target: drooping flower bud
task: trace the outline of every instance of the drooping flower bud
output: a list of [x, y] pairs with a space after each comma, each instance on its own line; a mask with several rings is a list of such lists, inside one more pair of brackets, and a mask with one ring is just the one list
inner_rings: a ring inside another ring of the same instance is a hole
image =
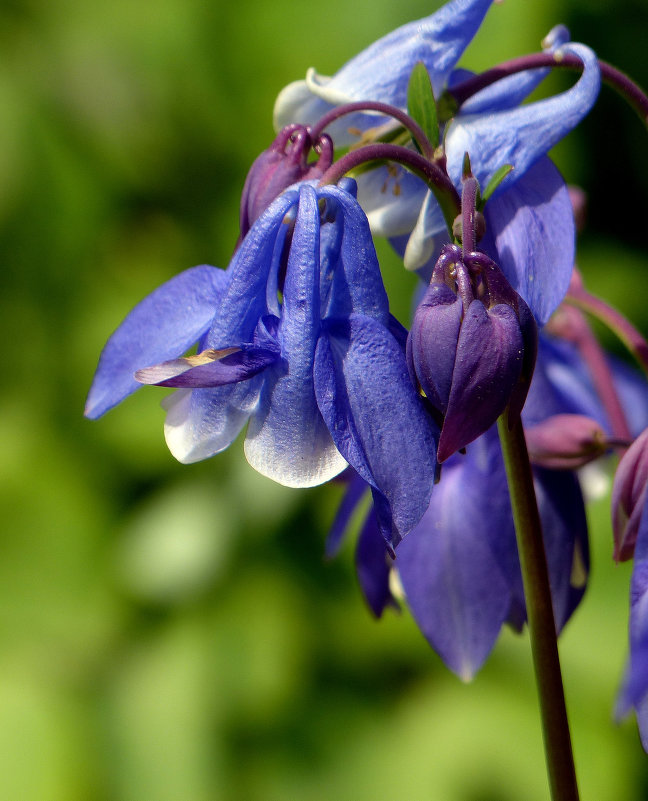
[[559, 470], [572, 470], [577, 469], [603, 455], [608, 449], [605, 432], [599, 423], [587, 416], [575, 414], [559, 414], [551, 416], [537, 424], [526, 428], [525, 432], [529, 456], [533, 464], [542, 467]]
[[626, 561], [632, 557], [637, 539], [641, 518], [648, 495], [648, 429], [644, 429], [620, 460], [614, 480], [611, 505], [614, 540], [614, 558], [618, 561]]
[[[272, 202], [279, 195], [287, 188], [300, 180], [319, 179], [332, 164], [333, 148], [331, 138], [324, 134], [314, 143], [306, 126], [293, 124], [282, 129], [270, 147], [259, 155], [250, 168], [242, 191], [240, 214], [240, 238], [243, 239], [254, 222]], [[318, 160], [308, 163], [308, 156], [313, 147], [318, 154]]]
[[495, 263], [482, 253], [463, 254], [458, 246], [446, 245], [435, 267], [430, 285], [416, 312], [407, 345], [408, 364], [412, 378], [417, 381], [433, 408], [443, 420], [437, 458], [440, 463], [485, 432], [509, 406], [512, 415], [519, 414], [525, 401], [535, 361], [537, 338], [535, 322], [526, 304], [510, 286]]

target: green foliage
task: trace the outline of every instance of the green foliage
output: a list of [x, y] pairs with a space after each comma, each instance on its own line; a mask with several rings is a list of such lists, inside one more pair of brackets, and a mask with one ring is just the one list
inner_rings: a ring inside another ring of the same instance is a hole
[[408, 83], [407, 96], [408, 113], [421, 127], [434, 148], [438, 146], [440, 139], [437, 109], [429, 74], [423, 62], [418, 62], [413, 69]]
[[[0, 72], [0, 325], [5, 382], [0, 400], [0, 799], [25, 801], [283, 801], [366, 800], [533, 801], [547, 798], [527, 639], [505, 634], [483, 673], [467, 688], [444, 670], [406, 613], [374, 623], [362, 603], [354, 578], [350, 543], [336, 563], [323, 563], [323, 542], [341, 491], [335, 486], [297, 493], [258, 477], [245, 463], [240, 443], [205, 464], [176, 465], [163, 444], [161, 390], [146, 388], [98, 422], [82, 420], [83, 401], [101, 348], [112, 330], [138, 299], [182, 269], [201, 263], [226, 264], [237, 236], [238, 198], [249, 163], [272, 140], [271, 111], [276, 92], [311, 66], [330, 72], [377, 36], [433, 9], [421, 0], [360, 2], [362, 26], [325, 25], [350, 13], [346, 0], [296, 10], [287, 0], [233, 4], [195, 0], [129, 1], [13, 0], [0, 8], [3, 68]], [[585, 603], [565, 632], [562, 649], [582, 797], [602, 801], [638, 801], [648, 773], [632, 721], [617, 729], [609, 718], [624, 659], [628, 566], [612, 567], [607, 509], [600, 503], [592, 510], [595, 570]], [[522, 4], [496, 5], [477, 45], [491, 63], [537, 46], [532, 36], [562, 18], [556, 3]], [[632, 275], [641, 281], [643, 252], [606, 249], [591, 238], [580, 263], [594, 290], [600, 280], [627, 292]], [[406, 322], [413, 281], [380, 244], [398, 316]], [[606, 15], [592, 42], [601, 46], [624, 15]], [[637, 326], [648, 328], [641, 292], [630, 291]], [[583, 148], [577, 141], [561, 163], [566, 175]]]

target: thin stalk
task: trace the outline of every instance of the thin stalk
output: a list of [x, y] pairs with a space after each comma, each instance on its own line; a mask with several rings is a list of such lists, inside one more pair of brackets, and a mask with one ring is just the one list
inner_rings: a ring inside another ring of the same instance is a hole
[[[446, 90], [459, 106], [481, 90], [505, 77], [530, 69], [547, 68], [547, 67], [569, 69], [582, 72], [583, 65], [579, 58], [571, 54], [559, 52], [555, 53], [535, 53], [505, 62], [468, 79]], [[636, 112], [644, 124], [648, 126], [648, 98], [642, 89], [624, 73], [606, 62], [599, 60], [599, 65], [602, 80], [620, 94]]]
[[348, 172], [368, 162], [393, 161], [403, 166], [423, 179], [433, 192], [442, 210], [449, 231], [452, 232], [453, 223], [456, 217], [461, 211], [461, 203], [459, 195], [448, 175], [439, 165], [428, 160], [420, 154], [403, 146], [379, 143], [374, 143], [349, 152], [336, 161], [321, 177], [319, 185], [335, 184]]
[[531, 469], [522, 425], [519, 416], [509, 429], [508, 413], [498, 419], [498, 428], [506, 470], [515, 526], [526, 601], [528, 624], [541, 716], [548, 777], [552, 801], [578, 801], [579, 796], [576, 778], [558, 653], [556, 632], [545, 552]]
[[619, 311], [603, 300], [590, 293], [584, 289], [571, 287], [564, 301], [573, 305], [604, 323], [623, 343], [636, 360], [644, 372], [648, 375], [648, 344], [640, 332]]
[[406, 128], [419, 146], [422, 153], [428, 160], [433, 160], [435, 155], [435, 148], [430, 142], [420, 125], [409, 115], [396, 107], [383, 103], [371, 101], [359, 101], [335, 107], [326, 113], [310, 130], [313, 141], [316, 141], [328, 125], [345, 115], [356, 112], [373, 111], [394, 118]]

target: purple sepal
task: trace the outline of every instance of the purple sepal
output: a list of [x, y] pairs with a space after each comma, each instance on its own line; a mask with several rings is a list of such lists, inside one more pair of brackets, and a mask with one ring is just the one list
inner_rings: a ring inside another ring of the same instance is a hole
[[643, 748], [648, 752], [648, 513], [644, 504], [637, 537], [630, 591], [629, 637], [630, 645], [629, 661], [621, 690], [617, 701], [616, 712], [617, 717], [623, 717], [634, 707], [636, 712]]
[[572, 274], [575, 254], [575, 228], [571, 202], [567, 188], [560, 174], [549, 158], [545, 157], [532, 167], [516, 183], [487, 202], [484, 212], [487, 226], [486, 234], [479, 244], [496, 262], [515, 291], [526, 301], [539, 325], [544, 325], [566, 294]]
[[265, 210], [285, 189], [301, 180], [319, 179], [332, 163], [332, 145], [327, 138], [321, 143], [324, 147], [319, 159], [313, 163], [308, 163], [308, 157], [312, 144], [307, 127], [293, 124], [281, 130], [270, 147], [259, 155], [250, 168], [242, 191], [240, 214], [240, 239], [244, 238], [252, 225]]
[[388, 552], [384, 538], [381, 533], [375, 511], [371, 509], [361, 530], [357, 544], [355, 556], [356, 571], [361, 588], [368, 605], [374, 615], [379, 618], [387, 606], [399, 607], [391, 592], [389, 582], [392, 560]]
[[[182, 358], [168, 361], [152, 367], [139, 370], [135, 374], [138, 381], [144, 384], [151, 384], [159, 386], [197, 388], [215, 387], [247, 380], [280, 358], [278, 350], [274, 351], [249, 345], [241, 345], [238, 350], [230, 349], [223, 351], [204, 351], [196, 357]], [[205, 359], [204, 363], [193, 366], [195, 359]], [[222, 352], [226, 352], [226, 356], [218, 356]]]
[[327, 536], [325, 550], [325, 558], [331, 559], [337, 556], [344, 540], [352, 516], [366, 491], [368, 486], [352, 468], [348, 468], [339, 478], [347, 482], [347, 489], [338, 508], [334, 519]]
[[586, 588], [589, 571], [589, 551], [585, 508], [579, 482], [575, 473], [567, 471], [556, 471], [536, 468], [534, 472], [536, 493], [541, 520], [557, 631], [561, 631], [582, 599]]
[[504, 473], [496, 432], [492, 432], [469, 445], [465, 456], [457, 454], [444, 466], [441, 481], [435, 488], [428, 509], [420, 522], [397, 547], [395, 563], [411, 610], [424, 635], [449, 668], [464, 680], [472, 678], [488, 656], [507, 617], [511, 603], [511, 587], [519, 571], [514, 531]]
[[644, 510], [648, 496], [648, 428], [640, 434], [620, 460], [614, 480], [611, 503], [614, 540], [614, 558], [618, 561], [625, 561], [632, 558], [640, 530], [640, 526], [644, 525]]
[[427, 289], [423, 298], [416, 310], [410, 334], [407, 341], [407, 355], [408, 367], [414, 383], [418, 382], [432, 405], [442, 413], [446, 413], [452, 384], [457, 346], [462, 319], [463, 305], [460, 298], [444, 283], [432, 282]]
[[97, 418], [142, 386], [134, 377], [136, 369], [179, 356], [197, 342], [208, 330], [217, 308], [229, 285], [230, 273], [214, 267], [203, 265], [186, 270], [165, 283], [139, 303], [128, 315], [110, 338], [103, 349], [87, 401], [85, 415], [91, 419]]
[[439, 462], [445, 461], [450, 455], [475, 439], [494, 423], [506, 408], [521, 373], [524, 350], [524, 345], [517, 317], [512, 307], [500, 304], [488, 309], [479, 301], [474, 300], [465, 312], [456, 350], [456, 357], [449, 400], [439, 442], [438, 457]]

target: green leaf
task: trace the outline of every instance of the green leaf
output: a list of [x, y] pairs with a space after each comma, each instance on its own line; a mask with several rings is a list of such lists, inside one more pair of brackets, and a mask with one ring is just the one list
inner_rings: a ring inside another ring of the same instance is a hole
[[437, 109], [429, 74], [423, 62], [419, 61], [414, 67], [410, 76], [407, 94], [408, 113], [421, 127], [433, 146], [437, 147], [440, 141]]
[[510, 164], [506, 164], [499, 168], [490, 179], [482, 195], [479, 205], [479, 210], [482, 211], [486, 202], [492, 195], [506, 177], [513, 171], [514, 167]]

